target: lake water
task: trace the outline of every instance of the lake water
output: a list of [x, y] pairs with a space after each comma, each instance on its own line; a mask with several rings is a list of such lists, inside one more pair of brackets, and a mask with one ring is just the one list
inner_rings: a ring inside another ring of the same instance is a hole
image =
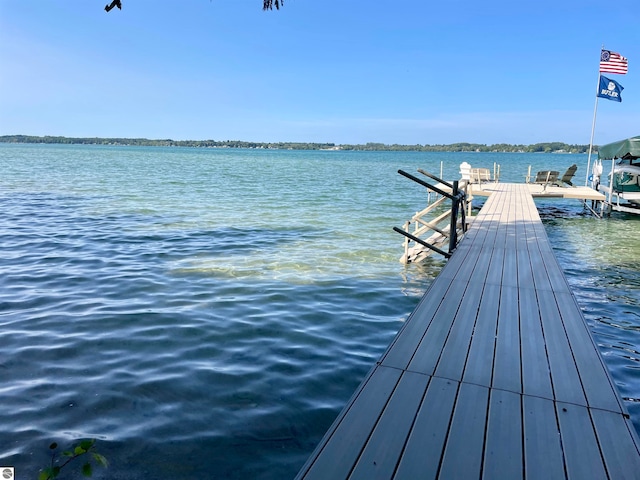
[[[563, 170], [577, 162], [579, 183], [584, 181], [587, 155], [392, 152], [386, 153], [31, 145], [0, 145], [0, 405], [0, 464], [15, 466], [19, 479], [33, 478], [50, 460], [48, 445], [55, 440], [65, 449], [77, 438], [96, 438], [98, 450], [111, 462], [108, 470], [95, 469], [94, 478], [127, 479], [292, 479], [372, 365], [379, 358], [444, 263], [435, 257], [422, 265], [401, 266], [402, 237], [392, 230], [426, 205], [423, 189], [395, 172], [400, 168], [412, 173], [422, 168], [455, 180], [463, 160], [481, 168], [501, 164], [502, 180], [522, 182], [528, 168]], [[640, 219], [618, 214], [602, 221], [586, 215], [579, 201], [556, 200], [538, 203], [553, 246], [636, 426], [640, 431]], [[80, 478], [79, 466], [69, 467], [67, 478]]]

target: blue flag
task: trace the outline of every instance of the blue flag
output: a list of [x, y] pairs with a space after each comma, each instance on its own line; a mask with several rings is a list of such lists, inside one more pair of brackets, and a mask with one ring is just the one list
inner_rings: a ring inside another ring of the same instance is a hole
[[597, 97], [605, 98], [613, 101], [622, 102], [621, 93], [624, 87], [623, 87], [617, 82], [606, 77], [601, 75]]

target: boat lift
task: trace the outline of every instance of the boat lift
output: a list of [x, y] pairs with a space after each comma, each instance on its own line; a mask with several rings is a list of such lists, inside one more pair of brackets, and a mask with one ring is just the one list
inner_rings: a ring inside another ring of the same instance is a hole
[[[636, 182], [631, 181], [631, 188], [627, 189], [614, 182], [622, 174], [616, 171], [616, 160], [634, 160], [640, 158], [640, 135], [628, 139], [615, 142], [600, 147], [598, 153], [598, 159], [593, 166], [592, 174], [589, 178], [593, 189], [605, 194], [605, 200], [599, 203], [601, 214], [608, 214], [612, 211], [617, 211], [640, 215], [640, 164], [637, 168], [637, 172], [629, 173], [630, 179]], [[601, 184], [601, 177], [603, 169], [603, 161], [611, 160], [611, 168], [608, 178], [608, 185]]]

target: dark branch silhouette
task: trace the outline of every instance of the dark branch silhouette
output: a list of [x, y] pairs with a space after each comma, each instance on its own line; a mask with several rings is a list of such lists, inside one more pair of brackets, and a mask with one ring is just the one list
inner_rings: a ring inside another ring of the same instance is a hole
[[[263, 10], [272, 10], [274, 5], [279, 11], [280, 6], [284, 4], [284, 0], [263, 0]], [[114, 0], [110, 4], [105, 5], [105, 11], [108, 12], [115, 7], [122, 10], [121, 0]]]
[[[284, 0], [263, 0], [262, 9], [265, 10], [273, 10], [273, 6], [276, 5], [276, 10], [280, 10], [280, 5], [284, 5]], [[114, 1], [104, 6], [105, 11], [110, 12], [114, 7], [118, 7], [122, 11], [122, 2], [119, 0], [112, 0]]]
[[277, 9], [279, 10], [281, 4], [282, 6], [284, 2], [284, 0], [264, 0], [263, 3], [263, 10], [268, 10], [266, 9], [272, 10], [274, 3], [276, 8]]
[[114, 8], [115, 7], [119, 8], [117, 9], [122, 9], [121, 0], [114, 0], [110, 3], [112, 4], [107, 4], [105, 7], [105, 11], [108, 12]]

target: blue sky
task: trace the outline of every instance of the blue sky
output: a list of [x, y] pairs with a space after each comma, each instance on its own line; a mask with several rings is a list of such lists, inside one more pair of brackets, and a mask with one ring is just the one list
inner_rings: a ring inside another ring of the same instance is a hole
[[529, 144], [550, 141], [589, 144], [602, 45], [629, 58], [628, 75], [609, 75], [624, 86], [623, 103], [599, 100], [594, 142], [600, 144], [640, 134], [640, 9], [636, 0], [622, 0], [612, 3], [588, 0], [535, 1], [461, 0], [330, 1], [286, 0], [283, 9], [263, 12], [261, 0], [122, 0], [123, 10], [103, 11], [106, 0], [0, 0], [0, 135], [9, 134], [190, 139], [356, 143], [446, 144], [458, 142]]

